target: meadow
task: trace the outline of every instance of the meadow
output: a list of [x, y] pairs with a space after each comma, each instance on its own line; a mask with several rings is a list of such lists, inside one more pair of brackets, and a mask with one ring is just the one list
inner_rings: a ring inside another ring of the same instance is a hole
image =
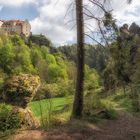
[[41, 116], [46, 117], [51, 113], [52, 115], [52, 113], [59, 114], [60, 111], [60, 114], [62, 110], [62, 112], [64, 111], [71, 106], [73, 98], [72, 96], [67, 96], [69, 97], [64, 97], [54, 98], [46, 99], [38, 101], [31, 102], [30, 105], [31, 108], [34, 114], [37, 118], [40, 118]]

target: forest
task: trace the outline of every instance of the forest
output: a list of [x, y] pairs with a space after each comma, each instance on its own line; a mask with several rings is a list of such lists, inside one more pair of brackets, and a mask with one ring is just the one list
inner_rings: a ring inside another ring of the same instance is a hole
[[[97, 18], [88, 10], [84, 4], [83, 0], [76, 0], [74, 4], [75, 5], [76, 19], [77, 43], [55, 46], [47, 36], [42, 34], [32, 34], [28, 37], [22, 36], [15, 34], [9, 35], [0, 31], [0, 139], [17, 140], [88, 140], [140, 140], [140, 28], [139, 24], [133, 21], [130, 24], [125, 22], [121, 25], [119, 25], [113, 16], [112, 11], [111, 12], [106, 9], [107, 3], [94, 0], [88, 0], [94, 5], [101, 9], [103, 12], [103, 19]], [[84, 22], [87, 17], [97, 21], [97, 22], [101, 39], [96, 39], [90, 35], [85, 33]], [[84, 34], [96, 43], [90, 42], [86, 43]], [[128, 6], [133, 1], [127, 1]]]

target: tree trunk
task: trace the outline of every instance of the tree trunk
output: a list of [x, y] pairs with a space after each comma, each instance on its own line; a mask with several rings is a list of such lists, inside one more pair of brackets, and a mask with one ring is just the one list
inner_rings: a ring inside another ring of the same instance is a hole
[[76, 89], [74, 101], [73, 108], [72, 117], [74, 118], [78, 118], [82, 117], [83, 105], [83, 93], [84, 77], [84, 26], [83, 9], [83, 0], [76, 0], [76, 13], [77, 29], [77, 78]]

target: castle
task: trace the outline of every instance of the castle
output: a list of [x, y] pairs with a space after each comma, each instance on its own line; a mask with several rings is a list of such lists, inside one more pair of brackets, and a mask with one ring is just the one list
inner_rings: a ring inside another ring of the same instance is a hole
[[0, 20], [0, 31], [5, 32], [8, 34], [12, 35], [13, 34], [23, 35], [27, 37], [30, 36], [31, 32], [31, 26], [28, 20], [23, 21], [21, 20]]

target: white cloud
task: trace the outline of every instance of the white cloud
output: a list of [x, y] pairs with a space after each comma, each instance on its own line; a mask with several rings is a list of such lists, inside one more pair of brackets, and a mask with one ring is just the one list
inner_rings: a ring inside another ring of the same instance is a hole
[[[64, 44], [68, 41], [69, 42], [71, 42], [75, 40], [75, 32], [74, 30], [70, 30], [70, 26], [67, 26], [66, 23], [69, 19], [64, 19], [65, 16], [68, 3], [66, 0], [62, 0], [57, 2], [56, 0], [50, 0], [45, 4], [43, 5], [38, 8], [39, 13], [40, 13], [38, 17], [31, 21], [32, 29], [33, 33], [41, 33], [45, 34], [56, 44]], [[45, 0], [44, 0], [44, 4], [45, 2]]]
[[24, 4], [35, 3], [33, 4], [37, 3], [38, 0], [0, 0], [0, 5], [5, 6], [22, 6]]
[[126, 22], [124, 23], [129, 23], [129, 24], [133, 22], [135, 22], [140, 23], [140, 16], [136, 15], [140, 13], [140, 1], [138, 0], [132, 0], [134, 1], [130, 4], [128, 4], [127, 5], [126, 0], [116, 0], [118, 1], [114, 0], [112, 3], [112, 4], [114, 11], [113, 13], [115, 17], [118, 21], [118, 23], [122, 23]]
[[[31, 21], [32, 29], [33, 32], [36, 33], [42, 33], [46, 34], [54, 43], [64, 44], [63, 43], [75, 40], [76, 36], [76, 34], [74, 30], [71, 31], [69, 26], [66, 26], [65, 23], [70, 20], [71, 17], [72, 19], [72, 16], [69, 16], [65, 21], [64, 17], [66, 10], [68, 6], [69, 1], [67, 0], [42, 0], [42, 4], [38, 7], [38, 10], [40, 14], [38, 17]], [[126, 0], [113, 0], [111, 4], [113, 6], [110, 6], [114, 9], [113, 13], [115, 17], [118, 21], [118, 24], [121, 20], [121, 24], [125, 22], [128, 23], [130, 23], [134, 21], [139, 22], [140, 22], [140, 18], [136, 17], [137, 16], [133, 13], [137, 13], [138, 7], [140, 7], [140, 3], [139, 0], [134, 0], [132, 4], [130, 5], [126, 4]], [[96, 25], [94, 21], [88, 21], [87, 23], [92, 26], [93, 26], [96, 31]], [[85, 0], [86, 4], [88, 3], [88, 0]], [[95, 12], [97, 13], [98, 11], [96, 10]], [[72, 22], [73, 24], [75, 23], [73, 22]]]

